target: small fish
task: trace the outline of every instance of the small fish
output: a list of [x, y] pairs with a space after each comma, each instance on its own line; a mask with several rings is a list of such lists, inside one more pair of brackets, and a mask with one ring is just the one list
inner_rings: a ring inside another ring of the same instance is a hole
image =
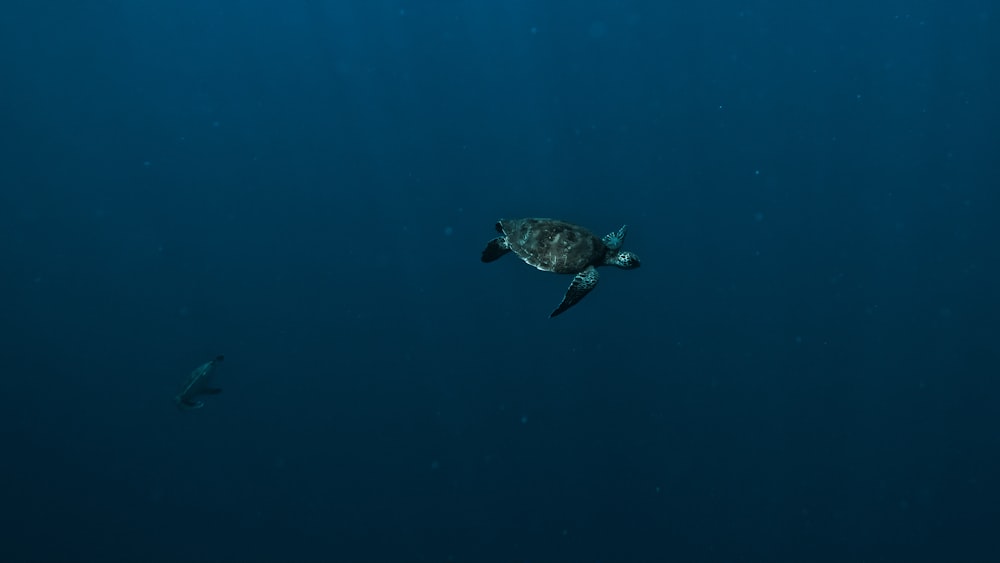
[[222, 389], [217, 387], [211, 387], [209, 383], [217, 363], [224, 361], [224, 355], [219, 355], [212, 360], [200, 365], [193, 370], [185, 380], [178, 395], [174, 399], [175, 403], [180, 410], [191, 410], [203, 407], [205, 403], [195, 398], [204, 395], [215, 395], [221, 393]]

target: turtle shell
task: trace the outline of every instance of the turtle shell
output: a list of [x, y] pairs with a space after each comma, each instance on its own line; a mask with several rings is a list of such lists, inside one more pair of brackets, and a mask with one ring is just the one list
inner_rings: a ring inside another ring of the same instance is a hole
[[498, 223], [498, 228], [506, 237], [509, 248], [526, 263], [540, 270], [558, 273], [579, 273], [590, 265], [597, 265], [602, 262], [608, 250], [602, 240], [583, 227], [558, 220], [542, 218], [524, 218], [526, 219], [502, 220]]

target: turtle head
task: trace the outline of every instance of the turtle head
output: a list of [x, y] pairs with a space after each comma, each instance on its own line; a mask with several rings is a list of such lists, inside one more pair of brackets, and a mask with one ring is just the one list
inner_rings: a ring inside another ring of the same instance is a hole
[[606, 263], [627, 270], [638, 268], [640, 265], [640, 260], [634, 253], [627, 251], [616, 251], [618, 252], [611, 253]]

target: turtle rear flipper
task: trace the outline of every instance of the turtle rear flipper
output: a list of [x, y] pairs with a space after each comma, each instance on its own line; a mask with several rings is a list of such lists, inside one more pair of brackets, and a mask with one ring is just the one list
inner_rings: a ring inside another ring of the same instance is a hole
[[506, 237], [498, 237], [491, 240], [483, 251], [481, 258], [482, 262], [493, 262], [511, 251], [506, 241]]
[[589, 266], [575, 276], [560, 305], [550, 314], [550, 318], [554, 317], [562, 313], [585, 297], [597, 284], [599, 279], [599, 274], [597, 270], [594, 266]]
[[195, 400], [187, 398], [179, 397], [176, 401], [178, 408], [182, 410], [190, 410], [202, 408], [205, 404], [201, 401]]

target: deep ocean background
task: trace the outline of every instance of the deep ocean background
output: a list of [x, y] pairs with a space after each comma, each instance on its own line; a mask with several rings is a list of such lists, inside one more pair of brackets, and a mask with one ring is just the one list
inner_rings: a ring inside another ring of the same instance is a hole
[[[1000, 561], [1000, 346], [998, 272], [1000, 157], [1000, 10], [990, 1], [778, 2], [544, 1], [15, 2], [0, 15], [0, 426], [0, 561]], [[498, 217], [557, 216], [604, 234], [628, 222], [627, 247], [644, 260], [639, 271], [602, 270], [601, 286], [568, 313], [549, 320], [571, 278], [536, 271], [512, 257], [486, 265], [478, 259]], [[178, 412], [170, 400], [187, 372], [218, 353], [227, 355], [217, 381], [226, 391], [198, 411]]]

